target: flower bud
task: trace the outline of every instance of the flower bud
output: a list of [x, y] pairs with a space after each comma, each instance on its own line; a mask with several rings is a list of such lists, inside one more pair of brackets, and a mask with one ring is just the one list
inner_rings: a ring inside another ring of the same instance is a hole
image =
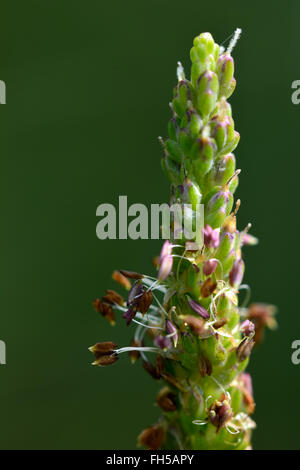
[[183, 117], [187, 109], [188, 103], [192, 99], [191, 92], [191, 84], [186, 80], [181, 80], [175, 89], [174, 94], [175, 95], [172, 101], [173, 108], [177, 115], [181, 118]]
[[198, 184], [186, 179], [184, 183], [178, 186], [178, 190], [179, 192], [181, 201], [185, 204], [191, 204], [193, 210], [196, 211], [197, 209], [197, 204], [201, 204], [201, 197], [202, 197]]
[[169, 337], [171, 338], [175, 347], [176, 347], [178, 340], [178, 335], [176, 327], [173, 324], [170, 320], [166, 319], [166, 331], [168, 335], [173, 335]]
[[203, 228], [204, 242], [205, 246], [209, 248], [209, 247], [216, 248], [219, 246], [219, 233], [220, 233], [219, 229], [211, 229], [213, 228], [209, 225], [207, 223], [204, 229]]
[[220, 242], [219, 246], [215, 254], [215, 257], [222, 262], [226, 259], [230, 252], [233, 250], [235, 237], [233, 233], [227, 232], [223, 232]]
[[179, 128], [177, 121], [175, 118], [171, 118], [168, 124], [168, 134], [170, 139], [174, 141], [176, 141], [178, 136]]
[[160, 266], [158, 274], [158, 280], [163, 281], [168, 277], [172, 269], [173, 263], [173, 258], [171, 254], [172, 252], [172, 244], [167, 240], [166, 240], [163, 245], [162, 250], [161, 248], [160, 258], [159, 260]]
[[191, 158], [193, 161], [193, 167], [197, 178], [202, 178], [211, 168], [213, 163], [214, 157], [216, 150], [216, 145], [214, 140], [208, 137], [202, 137], [198, 139], [193, 145], [191, 149]]
[[165, 175], [170, 181], [172, 183], [176, 185], [180, 183], [181, 180], [180, 175], [180, 166], [178, 163], [174, 162], [172, 158], [171, 159], [169, 155], [165, 155], [161, 160], [161, 165], [163, 172], [164, 170]]
[[207, 203], [205, 209], [205, 222], [213, 228], [220, 227], [224, 222], [226, 218], [230, 213], [232, 209], [233, 203], [233, 197], [228, 187], [226, 186], [214, 188], [211, 192], [207, 197]]
[[215, 108], [219, 90], [219, 84], [217, 75], [211, 71], [206, 71], [198, 78], [196, 92], [196, 107], [202, 117], [208, 117]]
[[190, 307], [192, 310], [203, 318], [207, 320], [210, 316], [206, 309], [196, 301], [189, 297], [187, 297], [188, 303]]
[[241, 331], [246, 335], [244, 336], [249, 336], [253, 334], [255, 331], [255, 325], [251, 321], [247, 319], [242, 323], [240, 327]]
[[210, 259], [206, 261], [205, 261], [203, 265], [203, 274], [206, 276], [210, 275], [214, 272], [217, 267], [218, 263], [218, 260], [214, 259]]
[[230, 153], [230, 154], [222, 156], [216, 159], [210, 171], [207, 175], [206, 179], [206, 183], [211, 187], [218, 186], [224, 186], [229, 179], [233, 176], [235, 169], [235, 159], [234, 155]]
[[157, 335], [154, 339], [154, 344], [158, 347], [162, 349], [168, 349], [171, 345], [171, 340], [166, 336], [161, 335]]
[[166, 139], [165, 143], [165, 147], [168, 154], [173, 161], [180, 164], [182, 163], [183, 156], [183, 152], [181, 147], [178, 142], [170, 139]]
[[[220, 56], [217, 65], [217, 72], [219, 80], [220, 87], [219, 94], [220, 97], [223, 96], [227, 98], [233, 93], [235, 86], [235, 81], [233, 77], [234, 73], [234, 63], [233, 59], [230, 54], [225, 53]], [[232, 86], [234, 81], [234, 87]]]
[[242, 259], [237, 259], [234, 263], [229, 275], [230, 284], [234, 287], [237, 288], [241, 283], [243, 278], [244, 272], [244, 263]]

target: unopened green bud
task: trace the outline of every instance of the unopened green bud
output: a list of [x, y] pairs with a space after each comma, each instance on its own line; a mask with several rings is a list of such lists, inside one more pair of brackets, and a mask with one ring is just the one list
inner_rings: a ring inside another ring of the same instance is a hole
[[229, 153], [230, 152], [234, 151], [238, 144], [240, 139], [240, 134], [236, 131], [234, 131], [233, 135], [233, 139], [229, 142], [227, 143], [225, 148], [224, 150]]
[[178, 186], [178, 189], [180, 196], [181, 201], [185, 204], [192, 204], [192, 208], [195, 212], [197, 209], [197, 204], [200, 204], [202, 196], [198, 184], [193, 182], [187, 179], [184, 183]]
[[177, 185], [180, 184], [180, 166], [169, 157], [169, 155], [165, 155], [161, 160], [161, 165], [164, 172], [167, 177], [170, 181], [171, 182]]
[[191, 135], [188, 131], [187, 129], [181, 129], [179, 133], [179, 144], [182, 150], [185, 155], [189, 153], [193, 144], [194, 140]]
[[178, 142], [175, 141], [170, 139], [167, 139], [165, 142], [165, 146], [166, 150], [170, 156], [174, 161], [178, 163], [182, 163], [183, 152]]
[[196, 177], [200, 179], [211, 169], [213, 163], [214, 157], [216, 150], [216, 145], [214, 140], [208, 137], [204, 137], [197, 140], [194, 144], [191, 149], [191, 154], [190, 152], [191, 157], [194, 162], [193, 166], [194, 168]]
[[234, 90], [235, 84], [233, 89], [231, 84], [235, 81], [233, 77], [234, 73], [234, 63], [233, 59], [230, 54], [224, 53], [226, 54], [221, 55], [218, 61], [217, 66], [217, 72], [219, 80], [220, 88], [219, 92], [219, 96], [225, 96], [227, 99], [231, 95]]
[[222, 262], [225, 260], [225, 259], [229, 254], [233, 248], [234, 245], [235, 235], [228, 232], [225, 232], [221, 237], [219, 246], [214, 256]]
[[212, 228], [216, 228], [222, 226], [226, 218], [230, 214], [233, 204], [233, 197], [226, 185], [225, 187], [218, 188], [214, 188], [207, 198], [207, 203], [205, 209], [205, 223], [210, 225]]
[[209, 116], [214, 109], [216, 105], [216, 101], [218, 96], [219, 86], [217, 75], [213, 72], [209, 71], [205, 71], [199, 78], [197, 83], [196, 96], [196, 103], [197, 109], [200, 113], [203, 118]]
[[175, 140], [176, 142], [179, 129], [178, 124], [175, 118], [173, 118], [169, 121], [168, 126], [168, 134], [171, 140]]
[[230, 154], [222, 156], [215, 160], [214, 164], [208, 175], [207, 174], [206, 183], [211, 187], [219, 185], [220, 186], [224, 185], [233, 175], [235, 170], [235, 159], [234, 155], [230, 153]]
[[193, 112], [190, 112], [188, 116], [189, 120], [189, 129], [193, 137], [198, 137], [200, 131], [203, 125], [203, 123], [200, 117], [197, 113]]
[[175, 88], [175, 95], [172, 102], [173, 106], [174, 109], [177, 115], [182, 118], [184, 115], [187, 109], [188, 101], [192, 100], [191, 89], [191, 84], [186, 80], [181, 80], [178, 84], [177, 88]]

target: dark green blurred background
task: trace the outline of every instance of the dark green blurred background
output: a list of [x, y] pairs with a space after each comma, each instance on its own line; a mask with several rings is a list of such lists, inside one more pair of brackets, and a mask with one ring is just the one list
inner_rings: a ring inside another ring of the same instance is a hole
[[221, 43], [239, 26], [244, 31], [234, 53], [238, 86], [231, 100], [237, 130], [241, 133], [241, 142], [235, 154], [242, 169], [238, 194], [242, 201], [238, 227], [243, 228], [249, 221], [253, 223], [252, 233], [261, 238], [258, 247], [246, 249], [246, 281], [252, 285], [252, 300], [270, 302], [279, 306], [279, 330], [268, 333], [264, 344], [252, 356], [251, 363], [257, 406], [255, 417], [258, 427], [254, 434], [254, 447], [258, 449], [300, 449], [299, 367], [291, 364], [291, 342], [300, 338], [299, 293], [299, 129], [300, 107], [291, 103], [291, 82], [300, 78], [300, 4], [298, 0], [261, 2], [180, 0], [119, 1], [15, 1], [1, 0], [0, 77], [7, 84], [7, 104], [0, 107], [1, 177], [1, 297], [0, 338], [7, 343], [7, 365], [0, 366], [0, 445], [2, 449], [62, 449], [124, 449], [135, 448], [137, 434], [160, 414], [153, 404], [155, 394], [159, 387], [138, 365], [131, 366], [125, 354], [114, 367], [100, 369], [90, 366], [92, 357], [86, 348], [97, 341], [113, 339], [120, 345], [127, 345], [133, 330], [120, 322], [114, 329], [92, 310], [92, 300], [114, 284], [110, 277], [114, 267], [147, 272], [152, 271], [152, 258], [160, 249], [160, 241], [101, 241], [96, 238], [96, 207], [103, 202], [117, 203], [119, 195], [128, 195], [128, 203], [141, 202], [147, 204], [168, 201], [169, 187], [160, 169], [161, 149], [157, 141], [157, 135], [165, 135], [169, 111], [168, 105], [176, 79], [176, 61], [181, 60], [188, 67], [190, 49], [194, 35], [208, 30]]

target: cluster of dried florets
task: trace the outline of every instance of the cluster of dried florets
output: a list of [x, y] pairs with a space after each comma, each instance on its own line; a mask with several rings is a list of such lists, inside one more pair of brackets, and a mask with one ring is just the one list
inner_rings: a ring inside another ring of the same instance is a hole
[[[173, 238], [164, 242], [160, 255], [156, 260], [158, 273], [156, 278], [129, 271], [115, 271], [112, 277], [128, 291], [127, 301], [113, 290], [108, 290], [101, 300], [96, 298], [94, 308], [111, 323], [115, 324], [115, 312], [119, 311], [127, 324], [136, 327], [130, 346], [119, 348], [113, 342], [98, 343], [89, 349], [96, 355], [95, 365], [104, 366], [113, 364], [123, 352], [128, 352], [133, 363], [141, 356], [144, 368], [155, 380], [166, 382], [156, 399], [163, 413], [158, 423], [144, 430], [139, 437], [139, 444], [151, 449], [245, 449], [250, 447], [250, 433], [255, 424], [250, 417], [255, 408], [250, 375], [244, 372], [254, 344], [261, 340], [265, 326], [275, 327], [274, 307], [262, 304], [255, 304], [238, 306], [238, 296], [240, 289], [250, 289], [241, 283], [244, 275], [243, 246], [256, 244], [257, 240], [248, 233], [250, 226], [241, 232], [237, 230], [235, 217], [241, 203], [238, 199], [233, 211], [233, 195], [238, 183], [239, 170], [235, 169], [235, 158], [232, 152], [238, 143], [239, 135], [235, 130], [230, 106], [226, 100], [234, 90], [232, 43], [225, 52], [216, 43], [208, 32], [195, 38], [191, 54], [192, 63], [191, 80], [186, 80], [181, 64], [178, 69], [178, 82], [171, 105], [173, 114], [169, 124], [169, 137], [162, 142], [164, 150], [162, 166], [171, 182], [172, 203], [192, 205], [192, 218], [197, 216], [198, 204], [204, 204], [203, 244], [195, 243], [196, 238], [187, 239], [184, 235], [180, 240]], [[148, 353], [155, 354], [155, 361], [150, 361]]]

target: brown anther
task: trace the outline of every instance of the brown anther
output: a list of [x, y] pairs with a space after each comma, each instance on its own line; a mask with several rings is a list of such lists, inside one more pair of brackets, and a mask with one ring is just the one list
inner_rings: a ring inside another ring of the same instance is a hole
[[214, 329], [218, 329], [222, 327], [226, 324], [228, 320], [225, 318], [221, 318], [223, 319], [220, 319], [214, 322], [212, 325]]
[[115, 323], [115, 316], [110, 304], [103, 302], [99, 299], [98, 298], [94, 300], [93, 305], [96, 311], [106, 318], [113, 326]]
[[205, 298], [206, 297], [210, 296], [213, 293], [217, 286], [217, 283], [212, 281], [212, 278], [208, 278], [204, 283], [201, 288], [201, 296]]
[[157, 376], [159, 376], [160, 377], [163, 372], [164, 368], [164, 362], [163, 357], [159, 354], [158, 354], [155, 359], [155, 369]]
[[113, 354], [109, 355], [105, 355], [101, 356], [92, 363], [92, 365], [102, 366], [106, 366], [110, 365], [114, 363], [118, 360], [118, 355], [116, 354]]
[[109, 355], [114, 353], [115, 349], [117, 349], [117, 345], [114, 343], [109, 341], [107, 342], [101, 342], [97, 343], [89, 348], [90, 351], [97, 357], [104, 355]]
[[96, 359], [97, 360], [92, 363], [92, 365], [102, 366], [106, 366], [112, 364], [117, 361], [118, 357], [118, 356], [115, 350], [117, 347], [116, 343], [110, 342], [100, 342], [102, 343], [97, 343], [93, 346], [88, 349], [95, 355]]
[[112, 279], [119, 283], [119, 284], [127, 290], [130, 290], [131, 288], [131, 284], [129, 280], [123, 275], [118, 271], [114, 271], [112, 275]]
[[159, 264], [160, 257], [158, 256], [157, 256], [153, 258], [152, 263], [153, 261], [153, 266], [156, 268], [158, 268]]
[[249, 338], [250, 337], [244, 337], [242, 341], [240, 343], [236, 350], [237, 359], [239, 362], [243, 362], [246, 358], [250, 356], [252, 348], [253, 348], [254, 344], [254, 340]]
[[112, 290], [106, 290], [106, 294], [107, 295], [103, 296], [102, 300], [107, 303], [112, 304], [112, 305], [117, 304], [121, 306], [124, 304], [124, 300], [121, 295], [119, 295], [116, 291]]
[[144, 359], [143, 364], [143, 366], [146, 371], [156, 380], [160, 379], [161, 376], [157, 373], [156, 369], [150, 361], [145, 361]]
[[157, 403], [163, 411], [170, 412], [174, 411], [177, 409], [176, 400], [176, 394], [172, 393], [168, 387], [163, 387], [165, 388], [161, 389], [157, 397], [156, 401]]
[[138, 280], [143, 278], [144, 276], [142, 274], [135, 272], [124, 270], [120, 270], [120, 273], [127, 278], [132, 279]]
[[161, 377], [169, 384], [178, 389], [182, 391], [184, 391], [184, 388], [176, 378], [169, 373], [167, 372], [163, 373], [162, 373]]
[[205, 321], [204, 321], [200, 318], [198, 318], [192, 315], [186, 315], [184, 318], [184, 323], [189, 326], [196, 335], [200, 336], [205, 330]]
[[141, 296], [136, 299], [136, 304], [138, 311], [139, 311], [144, 314], [147, 312], [152, 302], [152, 298], [153, 298], [151, 290], [146, 290]]
[[158, 424], [153, 426], [149, 427], [142, 431], [138, 438], [138, 445], [140, 446], [144, 446], [150, 450], [157, 450], [161, 448], [164, 440], [165, 434], [163, 427]]
[[204, 376], [208, 375], [210, 376], [212, 372], [212, 365], [208, 358], [207, 359], [204, 355], [200, 355], [198, 361], [198, 366], [201, 377], [206, 377]]
[[215, 401], [211, 406], [209, 409], [209, 418], [212, 424], [217, 428], [216, 432], [218, 433], [221, 428], [225, 426], [226, 423], [230, 420], [233, 415], [230, 405], [227, 399], [226, 400], [224, 395], [220, 401]]

